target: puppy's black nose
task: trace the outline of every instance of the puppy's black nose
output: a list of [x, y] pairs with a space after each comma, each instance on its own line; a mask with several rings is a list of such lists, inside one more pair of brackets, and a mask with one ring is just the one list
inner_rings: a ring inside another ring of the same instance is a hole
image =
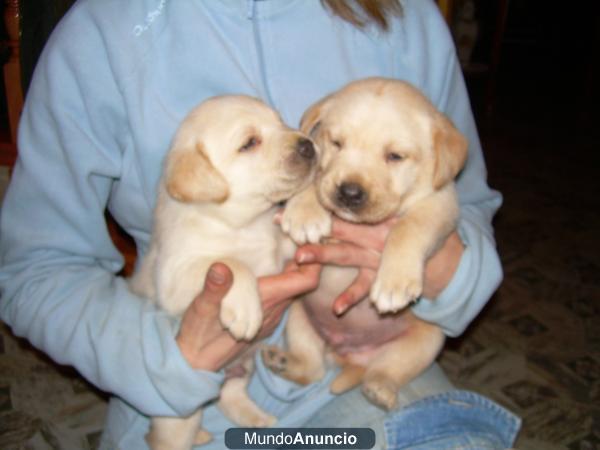
[[356, 208], [360, 207], [364, 205], [368, 197], [367, 193], [360, 184], [353, 182], [345, 182], [340, 185], [337, 190], [336, 201], [337, 199], [338, 203], [345, 207], [352, 208]]
[[313, 143], [308, 139], [304, 138], [300, 138], [296, 145], [296, 149], [299, 155], [306, 159], [310, 160], [316, 157], [316, 152]]

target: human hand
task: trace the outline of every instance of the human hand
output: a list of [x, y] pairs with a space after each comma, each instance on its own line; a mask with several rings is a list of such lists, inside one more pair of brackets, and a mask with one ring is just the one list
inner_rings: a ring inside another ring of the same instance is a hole
[[[387, 236], [390, 230], [399, 219], [393, 218], [376, 225], [353, 224], [335, 217], [332, 229], [332, 237], [337, 241], [333, 243], [304, 245], [297, 250], [295, 257], [298, 263], [317, 263], [356, 267], [360, 270], [352, 284], [333, 302], [333, 313], [340, 315], [367, 296], [379, 268], [381, 256]], [[456, 231], [451, 233], [442, 246], [430, 258], [426, 264], [424, 278], [423, 296], [434, 299], [438, 296], [450, 281], [460, 261], [464, 248], [461, 240]]]
[[[249, 347], [250, 343], [236, 340], [219, 322], [220, 303], [229, 290], [233, 282], [233, 274], [227, 266], [221, 263], [214, 263], [209, 270], [202, 292], [195, 298], [183, 315], [179, 332], [176, 338], [177, 343], [184, 357], [193, 368], [214, 371], [219, 370]], [[289, 263], [281, 274], [258, 278], [259, 293], [263, 301], [263, 322], [257, 338], [264, 338], [272, 333], [281, 319], [283, 313], [295, 297], [314, 288], [318, 285], [321, 266], [317, 264], [308, 264], [300, 266], [294, 263]]]

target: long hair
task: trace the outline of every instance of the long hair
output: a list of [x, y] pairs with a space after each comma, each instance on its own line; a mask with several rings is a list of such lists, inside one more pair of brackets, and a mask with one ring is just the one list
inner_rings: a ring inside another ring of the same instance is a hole
[[321, 0], [321, 3], [335, 15], [359, 28], [363, 28], [370, 22], [374, 23], [381, 29], [385, 31], [389, 29], [389, 23], [392, 16], [398, 17], [402, 15], [402, 6], [399, 0]]

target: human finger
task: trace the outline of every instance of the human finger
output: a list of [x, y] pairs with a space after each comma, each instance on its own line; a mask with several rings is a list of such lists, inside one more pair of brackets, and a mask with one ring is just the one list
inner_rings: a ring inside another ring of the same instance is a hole
[[348, 222], [338, 218], [334, 218], [332, 225], [332, 237], [338, 240], [352, 243], [358, 246], [375, 250], [379, 252], [383, 250], [387, 236], [391, 228], [399, 219], [395, 217], [376, 224], [359, 224]]
[[227, 265], [221, 263], [215, 263], [209, 269], [207, 273], [202, 291], [194, 299], [183, 315], [179, 332], [179, 336], [183, 335], [183, 339], [189, 338], [196, 341], [201, 336], [205, 339], [211, 338], [207, 334], [209, 329], [213, 329], [213, 334], [219, 331], [220, 327], [214, 326], [215, 321], [206, 319], [218, 318], [221, 302], [229, 290], [233, 282], [233, 274]]
[[458, 233], [459, 232], [453, 231], [442, 245], [431, 257], [426, 264], [424, 277], [423, 296], [430, 299], [435, 299], [443, 291], [454, 275], [464, 251], [465, 247]]
[[238, 341], [228, 332], [221, 328], [221, 332], [217, 334], [211, 339], [205, 342], [199, 347], [191, 364], [196, 369], [214, 371], [220, 370], [237, 357], [251, 345], [245, 341]]
[[379, 266], [380, 259], [380, 255], [375, 251], [346, 242], [335, 242], [337, 243], [317, 244], [310, 244], [304, 245], [298, 248], [295, 255], [295, 260], [300, 264], [317, 262], [323, 264], [329, 264], [343, 266], [363, 267], [375, 269]]
[[258, 284], [260, 295], [263, 300], [263, 307], [267, 308], [271, 305], [296, 297], [311, 290], [315, 289], [318, 285], [321, 269], [321, 264], [304, 264], [302, 265], [288, 266], [287, 270], [279, 274], [259, 278]]
[[205, 278], [202, 290], [195, 298], [183, 314], [176, 340], [183, 355], [193, 367], [197, 364], [204, 345], [222, 334], [223, 330], [218, 319], [221, 300], [228, 293], [233, 281], [233, 274], [227, 266], [221, 263], [215, 263], [210, 268]]
[[361, 269], [351, 285], [341, 294], [337, 297], [333, 304], [333, 311], [337, 316], [344, 314], [347, 310], [367, 297], [376, 274], [375, 270], [367, 269]]
[[211, 306], [218, 305], [229, 290], [233, 282], [233, 274], [229, 267], [223, 263], [219, 262], [215, 262], [209, 269], [207, 273], [202, 291], [194, 300], [191, 305], [194, 308], [202, 309]]
[[283, 302], [276, 305], [272, 307], [269, 311], [265, 311], [263, 323], [259, 332], [258, 337], [261, 339], [265, 338], [271, 335], [281, 320], [285, 311], [289, 306], [291, 302]]

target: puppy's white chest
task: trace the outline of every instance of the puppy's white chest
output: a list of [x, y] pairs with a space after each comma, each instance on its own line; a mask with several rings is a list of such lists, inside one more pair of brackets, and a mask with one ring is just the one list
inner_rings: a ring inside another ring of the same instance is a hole
[[261, 276], [274, 274], [280, 272], [283, 267], [285, 257], [281, 233], [276, 232], [276, 234], [268, 235], [263, 235], [251, 234], [247, 237], [245, 233], [236, 236], [236, 250], [232, 252], [231, 256], [241, 261], [247, 265], [257, 277]]

